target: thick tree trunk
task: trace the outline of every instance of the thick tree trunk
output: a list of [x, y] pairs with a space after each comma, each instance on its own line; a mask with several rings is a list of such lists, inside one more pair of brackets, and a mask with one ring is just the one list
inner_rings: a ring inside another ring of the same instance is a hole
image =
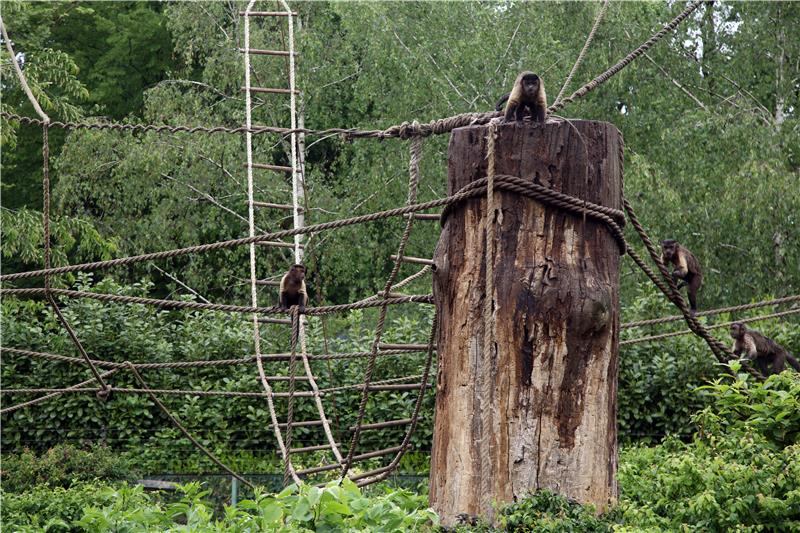
[[[492, 502], [508, 502], [543, 487], [602, 509], [616, 498], [617, 441], [616, 410], [619, 323], [618, 286], [619, 248], [606, 226], [511, 192], [495, 190], [496, 227], [493, 308], [495, 346], [489, 355], [483, 352], [484, 321], [486, 197], [461, 202], [447, 217], [435, 254], [434, 296], [441, 320], [437, 342], [439, 362], [429, 501], [448, 525], [460, 514], [493, 516]], [[621, 133], [608, 122], [579, 121], [499, 126], [495, 149], [496, 173], [517, 176], [594, 203], [621, 209], [621, 171], [619, 160]], [[487, 175], [486, 125], [454, 129], [449, 146], [448, 195]]]

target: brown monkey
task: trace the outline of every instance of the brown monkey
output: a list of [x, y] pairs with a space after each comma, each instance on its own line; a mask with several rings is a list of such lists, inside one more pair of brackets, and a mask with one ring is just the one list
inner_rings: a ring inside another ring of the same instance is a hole
[[305, 308], [308, 299], [304, 277], [305, 279], [306, 267], [300, 264], [294, 264], [282, 278], [280, 283], [279, 294], [280, 302], [279, 304], [282, 309], [288, 309], [295, 305], [300, 306], [301, 311]]
[[665, 264], [670, 263], [675, 267], [671, 275], [675, 281], [681, 280], [678, 286], [679, 289], [685, 285], [688, 285], [688, 294], [691, 310], [693, 314], [697, 312], [697, 292], [701, 286], [703, 277], [699, 262], [691, 252], [676, 241], [672, 239], [668, 239], [661, 242], [662, 248], [662, 260]]
[[744, 353], [747, 360], [753, 361], [757, 369], [765, 376], [782, 372], [785, 368], [786, 360], [795, 370], [800, 371], [800, 363], [783, 347], [771, 339], [756, 331], [747, 329], [743, 323], [733, 323], [730, 329], [730, 335], [735, 340], [731, 350], [739, 357]]
[[500, 110], [505, 101], [505, 108], [504, 121], [508, 122], [512, 120], [522, 121], [526, 115], [527, 108], [527, 115], [539, 122], [545, 122], [547, 105], [545, 89], [541, 78], [533, 72], [526, 71], [519, 74], [510, 93], [503, 96], [496, 104], [496, 111]]

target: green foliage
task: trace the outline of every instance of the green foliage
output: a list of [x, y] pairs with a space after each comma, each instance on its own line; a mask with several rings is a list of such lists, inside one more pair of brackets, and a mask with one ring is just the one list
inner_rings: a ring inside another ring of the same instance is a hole
[[[0, 491], [0, 515], [5, 530], [19, 532], [73, 532], [86, 531], [74, 523], [84, 517], [84, 509], [92, 505], [97, 506], [113, 505], [116, 497], [119, 493], [110, 488], [103, 481], [94, 483], [76, 483], [68, 488], [41, 485], [20, 493]], [[125, 501], [131, 509], [145, 502], [146, 498], [141, 488], [126, 489], [128, 496]], [[136, 494], [135, 498], [130, 496]]]
[[661, 445], [650, 448], [635, 446], [621, 453], [618, 479], [621, 490], [620, 510], [625, 523], [660, 530], [705, 531], [796, 531], [800, 526], [800, 444], [796, 443], [798, 428], [797, 405], [800, 400], [800, 374], [785, 372], [762, 383], [751, 382], [743, 376], [729, 384], [721, 380], [704, 389], [713, 399], [712, 405], [697, 415], [696, 422], [702, 430], [687, 444], [670, 437]]
[[5, 527], [18, 531], [32, 531], [44, 526], [47, 531], [180, 531], [215, 532], [278, 531], [287, 533], [348, 531], [357, 532], [380, 532], [431, 531], [437, 523], [437, 515], [427, 507], [427, 499], [404, 490], [394, 490], [370, 497], [365, 497], [354, 483], [346, 480], [340, 484], [333, 482], [322, 488], [309, 485], [292, 485], [275, 495], [257, 490], [253, 499], [242, 500], [237, 506], [226, 506], [221, 516], [215, 516], [207, 498], [209, 493], [196, 482], [178, 486], [180, 500], [172, 503], [162, 503], [145, 493], [140, 486], [77, 485], [71, 489], [58, 489], [50, 494], [40, 487], [22, 495], [3, 494], [3, 520]]
[[500, 508], [498, 527], [493, 528], [483, 521], [471, 527], [458, 526], [455, 531], [506, 532], [524, 533], [529, 532], [563, 533], [582, 532], [611, 533], [614, 519], [613, 513], [601, 516], [597, 515], [593, 507], [581, 505], [548, 490], [540, 490], [512, 504]]
[[[118, 238], [106, 239], [100, 235], [93, 224], [86, 219], [67, 217], [56, 217], [51, 219], [50, 230], [54, 244], [51, 249], [51, 260], [54, 267], [70, 263], [111, 259], [117, 251]], [[2, 256], [4, 269], [15, 271], [40, 268], [43, 261], [43, 222], [41, 213], [24, 208], [16, 211], [0, 208], [3, 241], [2, 246]]]
[[787, 371], [779, 374], [771, 376], [763, 383], [752, 381], [746, 374], [733, 381], [724, 377], [716, 380], [710, 385], [700, 388], [706, 391], [712, 400], [712, 404], [697, 414], [694, 419], [702, 435], [717, 435], [721, 433], [735, 433], [744, 435], [755, 433], [762, 435], [776, 450], [787, 446], [800, 444], [800, 378], [794, 371]]
[[39, 456], [29, 450], [25, 450], [19, 454], [3, 455], [2, 489], [7, 492], [22, 492], [41, 485], [53, 488], [57, 487], [68, 488], [74, 484], [94, 480], [116, 481], [133, 480], [135, 476], [131, 462], [114, 453], [107, 446], [95, 445], [82, 449], [69, 444], [59, 444]]

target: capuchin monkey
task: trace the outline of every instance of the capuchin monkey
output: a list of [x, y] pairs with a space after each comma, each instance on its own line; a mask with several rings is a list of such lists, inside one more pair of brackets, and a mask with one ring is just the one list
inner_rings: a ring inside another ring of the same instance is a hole
[[305, 279], [306, 267], [300, 264], [294, 264], [282, 278], [280, 283], [279, 294], [279, 304], [282, 309], [288, 309], [295, 305], [299, 306], [302, 313], [307, 303], [308, 299], [304, 277]]
[[670, 263], [675, 267], [671, 275], [675, 281], [681, 280], [678, 286], [679, 289], [688, 284], [688, 297], [690, 304], [692, 314], [697, 313], [697, 293], [702, 283], [703, 275], [698, 261], [692, 253], [673, 239], [669, 239], [661, 241], [662, 249], [662, 260], [665, 264]]
[[738, 357], [745, 353], [745, 359], [753, 361], [756, 367], [765, 377], [782, 372], [787, 361], [795, 370], [800, 371], [800, 363], [784, 348], [771, 339], [756, 331], [747, 329], [743, 323], [733, 323], [730, 329], [730, 335], [735, 340], [731, 349]]
[[515, 120], [521, 123], [525, 116], [531, 116], [536, 122], [545, 122], [547, 110], [546, 94], [542, 79], [533, 72], [526, 71], [519, 74], [510, 93], [503, 96], [496, 104], [496, 110], [500, 111], [505, 101], [504, 122]]

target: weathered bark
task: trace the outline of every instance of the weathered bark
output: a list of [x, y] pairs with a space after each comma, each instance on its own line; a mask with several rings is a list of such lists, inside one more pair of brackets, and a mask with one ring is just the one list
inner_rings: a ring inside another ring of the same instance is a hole
[[[616, 416], [619, 323], [618, 286], [619, 248], [605, 225], [509, 192], [495, 190], [496, 238], [494, 264], [494, 349], [490, 355], [483, 353], [485, 280], [486, 197], [474, 198], [456, 206], [447, 218], [435, 253], [434, 296], [441, 320], [437, 339], [439, 364], [429, 499], [447, 526], [459, 513], [493, 516], [492, 502], [507, 502], [543, 487], [603, 509], [616, 498], [617, 441]], [[621, 209], [620, 132], [608, 122], [576, 121], [554, 123], [499, 126], [495, 148], [496, 174], [515, 175], [596, 204]], [[454, 129], [449, 146], [448, 195], [487, 175], [486, 125]], [[490, 423], [484, 436], [482, 417]]]

